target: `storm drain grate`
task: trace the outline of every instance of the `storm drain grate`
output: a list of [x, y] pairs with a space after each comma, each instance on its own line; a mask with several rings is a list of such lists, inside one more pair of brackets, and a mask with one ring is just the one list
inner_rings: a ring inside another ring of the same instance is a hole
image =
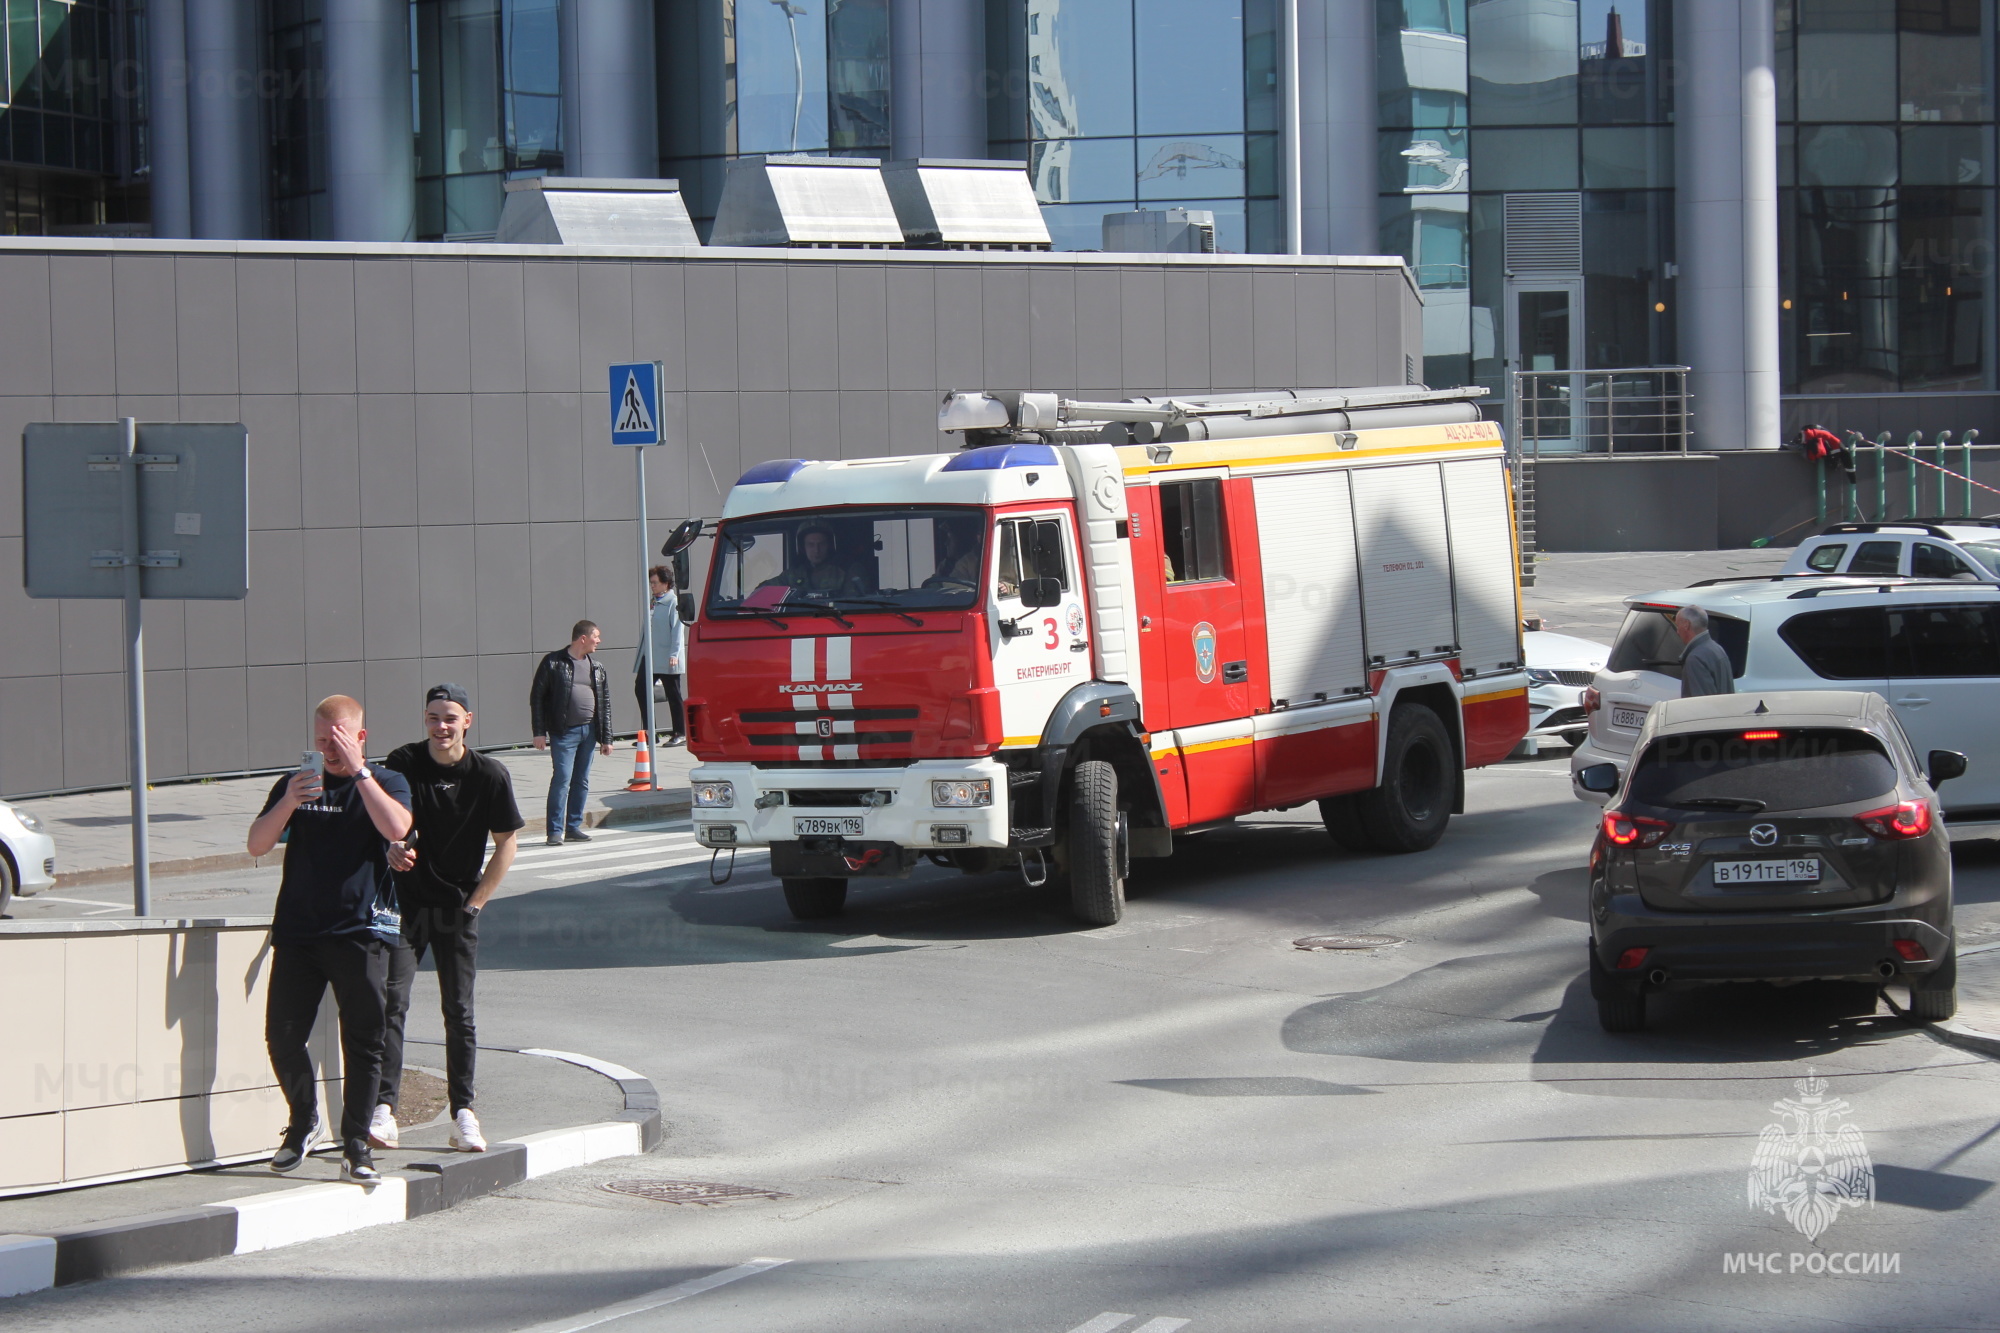
[[624, 1179], [605, 1182], [601, 1188], [607, 1191], [634, 1197], [675, 1204], [692, 1204], [706, 1206], [752, 1199], [776, 1200], [792, 1196], [774, 1190], [719, 1183], [677, 1180], [643, 1179]]
[[1381, 934], [1336, 934], [1304, 937], [1293, 941], [1295, 948], [1307, 951], [1354, 951], [1375, 949], [1399, 945], [1406, 942], [1399, 937]]

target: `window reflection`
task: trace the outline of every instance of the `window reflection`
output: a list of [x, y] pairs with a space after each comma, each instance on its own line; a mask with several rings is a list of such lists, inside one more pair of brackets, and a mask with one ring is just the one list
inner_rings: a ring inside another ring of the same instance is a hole
[[1144, 138], [1137, 140], [1138, 197], [1145, 200], [1193, 197], [1243, 196], [1245, 181], [1244, 139], [1242, 135], [1213, 135], [1196, 138]]
[[1241, 8], [1209, 0], [1135, 0], [1135, 42], [1138, 133], [1150, 135], [1208, 134], [1242, 130], [1244, 122], [1244, 34]]
[[505, 172], [529, 169], [561, 171], [560, 62], [557, 0], [420, 0], [414, 5], [418, 203], [417, 233], [420, 239], [489, 235], [497, 226]]
[[1474, 0], [1467, 12], [1473, 123], [1485, 125], [1575, 124], [1577, 117], [1576, 89], [1579, 64], [1578, 0]]

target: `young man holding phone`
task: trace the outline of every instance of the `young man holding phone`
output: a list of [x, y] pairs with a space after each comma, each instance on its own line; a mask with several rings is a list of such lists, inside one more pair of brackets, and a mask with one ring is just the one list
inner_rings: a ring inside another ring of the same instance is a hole
[[401, 932], [387, 856], [389, 843], [406, 837], [411, 825], [409, 786], [400, 775], [365, 761], [365, 717], [357, 700], [337, 694], [320, 702], [313, 715], [316, 766], [309, 764], [275, 784], [247, 836], [251, 856], [268, 854], [290, 830], [272, 928], [272, 958], [267, 997], [266, 1040], [272, 1064], [288, 1104], [289, 1120], [270, 1168], [283, 1174], [298, 1167], [320, 1134], [316, 1090], [308, 1042], [325, 990], [331, 985], [339, 1013], [343, 1068], [342, 1179], [371, 1187], [380, 1180], [366, 1136], [378, 1081], [385, 1022], [385, 991], [390, 943]]
[[[417, 965], [428, 951], [435, 960], [444, 1023], [452, 1147], [460, 1151], [484, 1151], [487, 1145], [472, 1107], [476, 1041], [473, 1002], [480, 914], [512, 865], [523, 820], [516, 805], [510, 775], [498, 761], [469, 750], [464, 742], [473, 720], [468, 692], [447, 682], [426, 691], [424, 718], [428, 741], [404, 745], [388, 755], [384, 766], [406, 777], [413, 795], [414, 831], [404, 844], [390, 849], [401, 908], [404, 946], [392, 951], [387, 978], [386, 1035], [377, 1103], [369, 1130], [370, 1143], [383, 1148], [398, 1147], [399, 1131], [394, 1115], [403, 1071], [404, 1023]], [[486, 857], [489, 834], [494, 852]]]

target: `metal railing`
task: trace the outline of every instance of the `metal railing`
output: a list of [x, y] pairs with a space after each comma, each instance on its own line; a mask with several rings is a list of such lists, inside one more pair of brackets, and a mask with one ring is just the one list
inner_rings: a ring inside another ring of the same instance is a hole
[[[1981, 432], [1969, 429], [1955, 436], [1951, 430], [1939, 431], [1926, 449], [1924, 431], [1910, 431], [1901, 447], [1894, 444], [1891, 432], [1881, 432], [1873, 442], [1854, 430], [1846, 432], [1844, 443], [1851, 456], [1852, 471], [1817, 459], [1817, 516], [1822, 525], [1836, 508], [1838, 518], [1853, 521], [1885, 521], [1897, 518], [1973, 517], [2000, 508], [2000, 494], [1972, 480], [1973, 447]], [[1901, 485], [1890, 486], [1891, 459], [1901, 462]], [[1903, 498], [1903, 514], [1894, 514], [1896, 498]], [[1844, 479], [1845, 496], [1833, 495]], [[1936, 503], [1926, 506], [1925, 497], [1934, 496]], [[1872, 495], [1872, 514], [1866, 501]]]
[[1544, 453], [1591, 454], [1687, 452], [1691, 411], [1687, 366], [1667, 366], [1584, 371], [1514, 371], [1510, 401], [1516, 444], [1522, 456], [1532, 458]]

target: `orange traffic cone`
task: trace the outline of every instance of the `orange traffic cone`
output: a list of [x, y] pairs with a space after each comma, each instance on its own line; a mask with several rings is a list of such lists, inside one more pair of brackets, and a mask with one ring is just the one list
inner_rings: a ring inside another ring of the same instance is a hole
[[651, 756], [647, 738], [642, 734], [637, 738], [635, 758], [635, 771], [626, 789], [630, 791], [648, 791], [653, 789], [654, 782]]

